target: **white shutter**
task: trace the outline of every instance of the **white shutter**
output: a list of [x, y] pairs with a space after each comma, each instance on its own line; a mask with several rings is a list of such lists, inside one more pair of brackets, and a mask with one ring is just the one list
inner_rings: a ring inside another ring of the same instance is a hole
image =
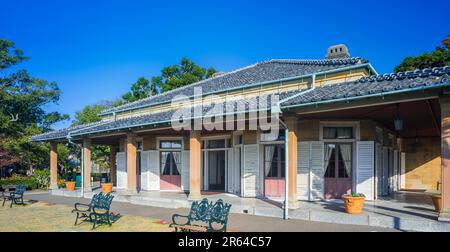
[[244, 145], [244, 160], [243, 175], [244, 183], [243, 193], [244, 197], [256, 197], [258, 190], [259, 173], [258, 150], [258, 145]]
[[365, 194], [367, 200], [374, 200], [374, 189], [373, 191], [374, 185], [374, 141], [357, 141], [357, 155], [356, 178], [356, 189], [357, 193], [361, 193]]
[[148, 177], [147, 175], [148, 190], [160, 190], [160, 172], [159, 174], [160, 169], [159, 160], [159, 151], [151, 150], [153, 151], [148, 151], [149, 156], [148, 167]]
[[309, 191], [310, 185], [310, 148], [310, 142], [298, 142], [298, 146], [297, 153], [298, 157], [297, 168], [297, 198], [300, 200], [309, 200], [310, 190]]
[[388, 180], [389, 162], [389, 152], [388, 147], [384, 147], [382, 148], [383, 154], [382, 170], [381, 181], [381, 194], [382, 196], [386, 196], [388, 193]]
[[233, 158], [234, 168], [234, 191], [236, 194], [240, 194], [241, 182], [241, 147], [235, 147], [234, 150], [234, 160]]
[[190, 156], [189, 151], [182, 151], [182, 190], [187, 191], [189, 190], [190, 182], [190, 177], [189, 172], [190, 168], [189, 166], [190, 162], [189, 160]]
[[400, 189], [405, 189], [406, 187], [406, 157], [405, 152], [401, 152], [400, 159]]
[[147, 151], [141, 151], [141, 177], [140, 175], [141, 183], [141, 189], [144, 190], [150, 190], [149, 183], [149, 160], [150, 153]]
[[325, 174], [324, 167], [324, 143], [320, 141], [311, 141], [310, 164], [310, 200], [318, 200], [324, 198], [324, 172]]
[[126, 160], [126, 156], [125, 152], [118, 152], [116, 156], [116, 162], [117, 172], [116, 177], [117, 175], [117, 180], [116, 185], [118, 189], [126, 189], [127, 187], [127, 179]]
[[383, 189], [382, 177], [383, 171], [382, 172], [383, 162], [383, 158], [382, 147], [380, 143], [376, 143], [376, 149], [375, 153], [376, 161], [376, 193], [377, 191], [376, 195], [379, 196], [380, 196], [384, 193], [382, 193]]
[[398, 183], [399, 165], [399, 152], [396, 150], [394, 150], [393, 163], [394, 161], [393, 172], [393, 191], [398, 191]]
[[234, 193], [235, 184], [234, 173], [234, 166], [233, 153], [233, 149], [229, 149], [226, 151], [227, 155], [227, 178], [226, 176], [227, 182], [228, 192], [230, 193]]

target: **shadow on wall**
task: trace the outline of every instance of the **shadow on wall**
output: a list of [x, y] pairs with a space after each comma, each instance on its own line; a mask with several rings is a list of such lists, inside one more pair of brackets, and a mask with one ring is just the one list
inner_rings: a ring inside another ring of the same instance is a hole
[[403, 148], [405, 151], [406, 189], [421, 189], [436, 190], [440, 187], [441, 175], [441, 139], [438, 137], [431, 137], [427, 138], [418, 138], [418, 140], [412, 138], [404, 139]]

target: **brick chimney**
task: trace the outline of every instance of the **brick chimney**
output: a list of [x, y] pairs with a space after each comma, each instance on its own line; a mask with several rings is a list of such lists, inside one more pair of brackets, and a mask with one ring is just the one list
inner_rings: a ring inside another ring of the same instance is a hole
[[336, 45], [330, 46], [327, 50], [326, 59], [332, 59], [345, 58], [349, 58], [350, 56], [349, 51], [346, 45], [342, 44], [338, 44], [340, 45]]

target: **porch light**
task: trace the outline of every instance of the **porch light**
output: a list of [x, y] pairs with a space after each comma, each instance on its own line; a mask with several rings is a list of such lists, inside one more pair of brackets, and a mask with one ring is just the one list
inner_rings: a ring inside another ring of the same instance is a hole
[[399, 108], [399, 104], [396, 104], [397, 112], [397, 116], [395, 120], [394, 118], [394, 126], [396, 131], [401, 131], [403, 128], [403, 121], [400, 117]]

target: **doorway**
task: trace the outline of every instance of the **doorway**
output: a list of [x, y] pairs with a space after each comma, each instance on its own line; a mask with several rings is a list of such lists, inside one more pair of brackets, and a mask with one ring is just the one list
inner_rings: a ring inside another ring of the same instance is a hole
[[352, 143], [325, 143], [325, 166], [326, 170], [325, 175], [325, 199], [340, 199], [343, 194], [350, 194], [352, 186]]
[[225, 191], [225, 182], [226, 160], [226, 150], [219, 150], [215, 151], [207, 151], [208, 157], [208, 186], [209, 190], [216, 191]]
[[285, 144], [278, 144], [274, 145], [264, 145], [264, 174], [265, 172], [264, 181], [264, 193], [266, 197], [283, 197], [285, 192]]

